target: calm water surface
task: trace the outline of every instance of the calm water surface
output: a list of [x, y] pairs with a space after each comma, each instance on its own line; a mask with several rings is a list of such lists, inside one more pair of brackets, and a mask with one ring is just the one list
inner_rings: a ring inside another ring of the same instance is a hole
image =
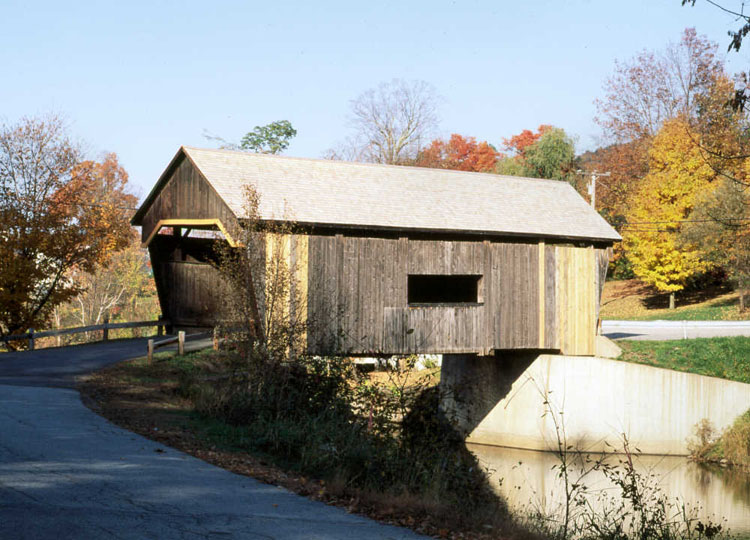
[[[731, 532], [745, 538], [750, 538], [750, 476], [727, 469], [702, 467], [681, 457], [659, 456], [634, 456], [636, 471], [656, 481], [663, 493], [672, 499], [678, 499], [695, 511], [698, 517], [722, 524], [730, 528]], [[555, 455], [551, 453], [469, 444], [469, 448], [477, 457], [482, 465], [490, 470], [492, 484], [511, 506], [522, 511], [539, 510], [550, 516], [559, 512], [565, 499], [557, 468], [552, 468], [560, 462]], [[618, 492], [601, 472], [593, 471], [582, 479], [588, 488], [590, 500], [606, 499], [612, 501]], [[571, 479], [580, 476], [581, 467], [577, 465]], [[618, 458], [612, 455], [609, 463], [616, 463]]]

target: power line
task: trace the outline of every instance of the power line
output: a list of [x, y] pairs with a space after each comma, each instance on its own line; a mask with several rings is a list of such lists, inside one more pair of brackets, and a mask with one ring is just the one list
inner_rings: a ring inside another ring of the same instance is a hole
[[[692, 223], [706, 223], [719, 221], [716, 219], [696, 219], [694, 220], [686, 219], [684, 220], [675, 220], [653, 221], [638, 221], [630, 222], [626, 221], [622, 226], [638, 225], [649, 224], [647, 225], [656, 224], [669, 224]], [[734, 221], [741, 222], [750, 221], [750, 218], [720, 218], [724, 221]]]

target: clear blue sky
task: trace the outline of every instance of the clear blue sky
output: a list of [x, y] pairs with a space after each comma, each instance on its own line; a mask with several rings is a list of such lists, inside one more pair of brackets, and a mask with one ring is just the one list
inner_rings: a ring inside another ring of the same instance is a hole
[[[347, 135], [348, 102], [365, 90], [391, 78], [420, 79], [431, 83], [442, 97], [440, 134], [460, 133], [498, 144], [503, 138], [545, 122], [559, 126], [578, 137], [578, 150], [596, 148], [595, 99], [602, 95], [602, 82], [612, 71], [615, 59], [628, 59], [642, 49], [661, 49], [690, 25], [719, 43], [723, 54], [729, 41], [725, 32], [738, 26], [735, 20], [700, 0], [695, 8], [681, 7], [680, 0], [452, 1], [377, 1], [157, 2], [124, 1], [100, 2], [40, 2], [0, 0], [0, 119], [12, 123], [20, 117], [52, 111], [68, 117], [72, 134], [86, 142], [92, 157], [104, 151], [116, 151], [142, 197], [146, 194], [180, 145], [216, 146], [202, 137], [203, 129], [235, 141], [255, 126], [286, 118], [299, 130], [286, 155], [317, 157]], [[749, 52], [728, 54], [730, 71], [750, 68]], [[739, 7], [739, 0], [726, 0], [728, 6]]]

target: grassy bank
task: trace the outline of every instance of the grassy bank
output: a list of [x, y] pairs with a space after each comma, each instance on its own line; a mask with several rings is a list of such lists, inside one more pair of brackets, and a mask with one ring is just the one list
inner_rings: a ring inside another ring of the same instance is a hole
[[601, 318], [613, 320], [742, 320], [750, 318], [750, 312], [740, 313], [738, 295], [727, 286], [712, 286], [699, 290], [680, 292], [677, 296], [677, 307], [671, 310], [668, 308], [669, 294], [659, 293], [635, 280], [606, 281], [602, 297]]
[[720, 338], [703, 338], [684, 340], [656, 341], [619, 341], [618, 345], [622, 346], [623, 352], [619, 360], [655, 366], [674, 370], [727, 379], [750, 384], [750, 337], [722, 337]]

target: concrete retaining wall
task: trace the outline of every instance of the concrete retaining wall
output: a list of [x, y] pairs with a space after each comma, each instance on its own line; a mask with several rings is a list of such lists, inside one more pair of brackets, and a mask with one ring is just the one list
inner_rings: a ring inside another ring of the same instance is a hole
[[455, 415], [469, 442], [539, 450], [550, 450], [558, 444], [554, 420], [563, 431], [566, 442], [580, 449], [596, 452], [622, 448], [622, 435], [626, 436], [632, 446], [647, 454], [687, 455], [687, 441], [698, 421], [707, 417], [718, 430], [727, 427], [741, 414], [750, 408], [750, 385], [713, 378], [595, 357], [576, 357], [544, 354], [534, 355], [516, 353], [497, 357], [444, 356], [441, 384], [444, 389], [455, 389], [455, 397], [444, 399], [444, 409]]

